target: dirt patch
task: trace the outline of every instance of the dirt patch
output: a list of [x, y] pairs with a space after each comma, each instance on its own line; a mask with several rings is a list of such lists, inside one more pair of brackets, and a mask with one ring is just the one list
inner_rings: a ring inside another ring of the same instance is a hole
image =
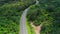
[[33, 27], [35, 32], [37, 33], [35, 34], [40, 34], [43, 24], [42, 23], [38, 26], [36, 26], [35, 27], [34, 22], [29, 22], [32, 24], [29, 24]]

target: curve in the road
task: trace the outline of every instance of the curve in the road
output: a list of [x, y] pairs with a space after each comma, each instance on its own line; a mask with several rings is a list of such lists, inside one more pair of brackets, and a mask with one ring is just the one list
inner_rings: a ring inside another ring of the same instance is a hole
[[20, 30], [19, 34], [28, 34], [27, 28], [26, 25], [26, 17], [27, 11], [30, 9], [28, 8], [26, 9], [25, 9], [21, 17], [20, 24]]
[[[26, 9], [25, 9], [21, 17], [20, 24], [20, 30], [19, 34], [28, 34], [28, 31], [26, 25], [26, 17], [27, 11], [31, 8], [29, 7]], [[36, 0], [36, 1], [36, 6], [39, 2]]]

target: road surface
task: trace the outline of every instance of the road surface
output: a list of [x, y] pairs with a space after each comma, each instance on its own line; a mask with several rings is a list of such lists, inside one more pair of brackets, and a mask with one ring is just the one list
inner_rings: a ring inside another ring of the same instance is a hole
[[[28, 34], [28, 31], [26, 25], [26, 17], [27, 11], [31, 8], [29, 7], [26, 9], [25, 9], [21, 17], [20, 24], [20, 30], [19, 34]], [[36, 6], [38, 3], [38, 1], [36, 0], [36, 4], [35, 2]]]

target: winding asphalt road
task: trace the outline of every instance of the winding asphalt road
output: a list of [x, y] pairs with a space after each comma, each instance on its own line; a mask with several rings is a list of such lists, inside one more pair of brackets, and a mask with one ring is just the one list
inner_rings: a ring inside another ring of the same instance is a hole
[[20, 24], [20, 33], [18, 34], [28, 34], [28, 31], [26, 25], [26, 17], [27, 11], [30, 9], [28, 8], [26, 9], [25, 9], [21, 17]]
[[[29, 7], [26, 9], [25, 9], [21, 17], [20, 24], [20, 30], [19, 34], [28, 34], [28, 31], [26, 25], [26, 19], [27, 11], [31, 8]], [[36, 0], [36, 6], [38, 3], [38, 1]]]

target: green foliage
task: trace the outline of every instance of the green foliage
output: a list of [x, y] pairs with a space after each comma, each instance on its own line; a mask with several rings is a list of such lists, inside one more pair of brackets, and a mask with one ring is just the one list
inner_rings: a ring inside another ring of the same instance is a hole
[[9, 3], [7, 4], [13, 3], [20, 2], [20, 0], [0, 0], [0, 5], [3, 5]]
[[[16, 4], [17, 5], [13, 4], [9, 4], [5, 5], [4, 4], [1, 8], [0, 6], [0, 33], [2, 34], [18, 34], [19, 30], [19, 26], [18, 28], [19, 24], [20, 17], [23, 11], [21, 11], [17, 8], [20, 7]], [[4, 33], [2, 33], [2, 32], [3, 32]]]
[[59, 17], [60, 13], [60, 0], [38, 0], [40, 1], [39, 5], [35, 5], [31, 6], [30, 10], [29, 11], [27, 17], [29, 22], [30, 21], [34, 21], [34, 24], [37, 26], [41, 24], [42, 22], [44, 24], [42, 30], [41, 29], [41, 34], [60, 34], [60, 15]]
[[26, 25], [28, 30], [28, 34], [36, 34], [34, 30], [35, 29], [31, 27], [29, 22], [28, 21], [27, 19], [26, 21]]
[[[34, 4], [34, 2], [30, 4], [29, 3], [28, 1], [22, 2], [19, 1], [21, 0], [7, 0], [9, 1], [5, 0], [0, 0], [0, 34], [19, 34], [19, 27], [20, 23], [18, 22], [20, 22], [20, 18], [25, 8], [26, 8], [32, 4]], [[11, 3], [10, 4], [10, 2], [11, 2]]]

